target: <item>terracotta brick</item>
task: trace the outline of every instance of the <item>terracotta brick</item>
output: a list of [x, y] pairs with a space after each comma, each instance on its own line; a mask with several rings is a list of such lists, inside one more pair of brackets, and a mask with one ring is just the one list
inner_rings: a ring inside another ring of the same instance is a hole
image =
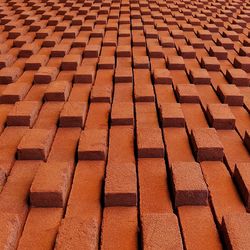
[[168, 56], [167, 59], [167, 68], [170, 70], [184, 70], [185, 68], [185, 64], [183, 58], [184, 57], [178, 56]]
[[66, 43], [64, 44], [59, 44], [55, 45], [51, 51], [51, 52], [50, 56], [53, 57], [63, 57], [68, 54], [71, 46], [69, 45], [71, 44], [66, 44]]
[[164, 103], [160, 105], [160, 109], [161, 123], [163, 127], [184, 127], [185, 125], [185, 121], [183, 113], [181, 107], [181, 105], [177, 103]]
[[91, 103], [111, 103], [112, 97], [112, 92], [113, 90], [111, 86], [95, 85], [92, 88], [91, 93], [90, 100], [91, 98]]
[[200, 99], [199, 94], [195, 85], [189, 84], [177, 84], [176, 89], [176, 94], [177, 98], [180, 103], [199, 103]]
[[157, 84], [171, 84], [173, 83], [171, 73], [168, 71], [170, 70], [157, 68], [155, 69], [154, 70], [154, 74], [153, 72], [154, 78], [154, 83]]
[[111, 114], [111, 124], [114, 125], [133, 125], [134, 123], [134, 116], [133, 103], [131, 102], [113, 102]]
[[61, 81], [57, 80], [50, 83], [49, 87], [47, 88], [44, 94], [44, 97], [45, 101], [66, 101], [68, 98], [71, 88], [71, 83], [67, 81]]
[[235, 125], [235, 120], [236, 120], [229, 107], [227, 104], [209, 104], [207, 107], [207, 115], [210, 125], [216, 129], [234, 129]]
[[63, 108], [60, 114], [59, 125], [61, 127], [83, 127], [84, 125], [87, 113], [87, 104], [83, 102], [74, 102], [70, 101], [65, 103]]
[[107, 164], [106, 170], [105, 187], [105, 207], [118, 206], [137, 206], [137, 187], [136, 172], [136, 168], [135, 163], [122, 163], [118, 164], [113, 162]]
[[196, 53], [193, 47], [194, 46], [187, 45], [183, 45], [181, 46], [180, 46], [178, 51], [179, 55], [186, 59], [191, 59], [196, 57]]
[[4, 54], [0, 55], [0, 69], [2, 69], [2, 68], [11, 66], [16, 60], [16, 56], [15, 56], [11, 54]]
[[34, 83], [41, 84], [47, 84], [53, 81], [55, 81], [57, 76], [59, 72], [57, 68], [55, 67], [51, 67], [43, 66], [41, 67], [40, 67], [38, 71], [35, 73], [34, 78]]
[[76, 70], [79, 65], [80, 65], [81, 61], [81, 55], [75, 54], [67, 54], [69, 55], [65, 55], [62, 61], [61, 68], [61, 70]]
[[249, 230], [250, 215], [246, 213], [233, 213], [231, 214], [226, 215], [223, 217], [222, 228], [223, 235], [227, 248], [229, 249], [233, 249], [238, 250], [243, 249], [247, 249], [250, 247], [249, 240], [250, 235]]
[[85, 219], [80, 218], [82, 217], [70, 217], [72, 218], [67, 218], [63, 219], [60, 225], [58, 232], [57, 239], [56, 237], [55, 249], [66, 249], [78, 249], [76, 248], [93, 249], [98, 248], [99, 234], [98, 235], [99, 227], [97, 220], [93, 218]]
[[201, 59], [201, 67], [206, 69], [208, 71], [220, 71], [220, 64], [217, 58], [218, 57], [208, 56], [203, 56]]
[[29, 130], [24, 136], [19, 144], [17, 148], [17, 156], [19, 160], [41, 160], [46, 161], [47, 158], [52, 144], [55, 133], [55, 130], [39, 129], [34, 128], [34, 129]]
[[114, 69], [115, 65], [115, 58], [113, 56], [107, 57], [109, 56], [100, 56], [98, 64], [98, 68], [101, 69]]
[[105, 161], [107, 154], [107, 150], [108, 140], [107, 135], [108, 137], [107, 130], [105, 129], [84, 129], [86, 130], [82, 131], [81, 136], [79, 141], [78, 152], [78, 159], [81, 160], [101, 160]]
[[157, 245], [157, 249], [175, 249], [182, 250], [183, 248], [182, 242], [181, 235], [176, 215], [169, 213], [164, 214], [160, 213], [148, 213], [150, 214], [143, 215], [141, 219], [142, 231], [142, 239], [143, 249], [152, 249]]
[[222, 250], [223, 248], [216, 226], [214, 222], [213, 215], [209, 206], [182, 206], [178, 208], [178, 215], [182, 232], [183, 238], [183, 244], [186, 249], [201, 249], [205, 248], [208, 250]]
[[74, 75], [74, 82], [77, 83], [93, 83], [95, 78], [96, 71], [94, 67], [92, 66], [81, 66], [77, 68], [77, 70]]
[[27, 43], [22, 46], [19, 52], [19, 55], [18, 56], [22, 58], [28, 58], [33, 55], [37, 53], [39, 50], [41, 46], [41, 45], [39, 41], [35, 41], [31, 43]]
[[99, 56], [101, 48], [99, 45], [86, 45], [84, 52], [84, 58], [97, 58]]
[[131, 57], [131, 47], [127, 45], [119, 45], [118, 47], [117, 45], [116, 53], [117, 57]]
[[115, 83], [119, 83], [124, 82], [122, 83], [132, 82], [133, 80], [133, 76], [132, 69], [130, 68], [116, 68], [115, 75]]
[[210, 84], [211, 79], [209, 74], [207, 70], [205, 69], [191, 69], [189, 75], [190, 81], [194, 84]]
[[247, 72], [248, 73], [250, 73], [250, 65], [249, 58], [244, 56], [236, 56], [234, 60], [234, 64], [235, 68], [238, 68], [243, 70]]
[[244, 142], [249, 152], [250, 150], [250, 131], [248, 130], [246, 130], [245, 133], [244, 138]]
[[161, 46], [159, 45], [148, 45], [148, 49], [149, 57], [152, 58], [163, 58], [164, 56], [163, 50]]
[[105, 249], [109, 249], [113, 250], [117, 248], [121, 248], [134, 250], [138, 249], [138, 241], [137, 236], [138, 232], [137, 209], [132, 207], [109, 207], [104, 209], [102, 227], [101, 244], [100, 249], [104, 250]]
[[134, 68], [143, 69], [148, 69], [149, 67], [149, 60], [147, 56], [134, 56], [133, 61]]
[[39, 111], [41, 107], [41, 103], [40, 102], [32, 101], [21, 101], [16, 103], [12, 111], [8, 114], [7, 119], [7, 125], [10, 126], [27, 126], [32, 127], [34, 123], [37, 118]]
[[223, 159], [224, 154], [223, 150], [223, 146], [214, 128], [202, 128], [198, 129], [193, 129], [191, 133], [191, 140], [194, 152], [195, 155], [198, 162], [205, 161], [222, 161]]
[[70, 183], [72, 172], [71, 170], [72, 166], [67, 162], [61, 162], [52, 161], [45, 163], [40, 167], [34, 179], [30, 189], [30, 201], [32, 206], [37, 207], [64, 207], [67, 199], [68, 193], [70, 189]]
[[47, 55], [33, 55], [29, 58], [28, 58], [25, 64], [25, 70], [38, 70], [41, 66], [45, 66], [45, 65], [48, 61], [49, 59]]
[[[146, 84], [145, 85], [145, 86], [139, 84], [135, 84], [137, 83], [136, 79], [135, 80], [134, 95], [136, 103], [137, 102], [154, 102], [155, 100], [154, 90], [152, 85]], [[135, 77], [137, 78], [139, 76]]]
[[181, 206], [190, 205], [208, 205], [208, 192], [207, 187], [202, 174], [199, 164], [195, 162], [178, 162], [171, 165], [172, 178], [175, 200], [175, 207]]
[[250, 197], [249, 188], [250, 184], [249, 167], [249, 163], [239, 163], [237, 164], [236, 164], [234, 172], [234, 179], [237, 185], [237, 187], [240, 192], [246, 207], [247, 211], [250, 211]]
[[141, 158], [160, 158], [164, 156], [164, 147], [162, 139], [161, 130], [158, 128], [141, 128], [137, 130], [137, 137], [138, 157]]
[[243, 96], [240, 91], [240, 90], [236, 85], [232, 84], [222, 84], [217, 87], [217, 92], [222, 103], [225, 103], [229, 105], [230, 106], [242, 106], [243, 104]]
[[226, 72], [226, 77], [229, 83], [234, 84], [237, 86], [249, 86], [250, 82], [249, 78], [247, 74], [244, 70], [240, 69], [239, 69], [231, 68], [233, 69], [228, 69]]
[[12, 66], [8, 67], [6, 67], [1, 69], [0, 72], [0, 84], [7, 84], [15, 82], [20, 76], [21, 76], [22, 72], [21, 68]]
[[209, 50], [209, 55], [215, 57], [219, 60], [227, 60], [228, 54], [228, 52], [223, 48], [225, 47], [219, 46], [211, 46]]

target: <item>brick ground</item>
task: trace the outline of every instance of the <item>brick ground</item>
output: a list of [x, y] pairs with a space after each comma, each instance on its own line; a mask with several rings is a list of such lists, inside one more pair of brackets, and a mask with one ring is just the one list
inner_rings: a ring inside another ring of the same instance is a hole
[[125, 249], [212, 249], [250, 249], [249, 232], [250, 193], [250, 155], [250, 0], [69, 0], [0, 0], [0, 249]]

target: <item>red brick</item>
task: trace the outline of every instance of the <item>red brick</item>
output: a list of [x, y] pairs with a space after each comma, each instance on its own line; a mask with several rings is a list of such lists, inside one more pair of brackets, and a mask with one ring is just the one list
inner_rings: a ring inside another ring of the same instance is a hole
[[134, 123], [134, 116], [133, 103], [131, 102], [113, 102], [111, 114], [111, 124], [114, 125], [133, 125]]
[[15, 82], [20, 76], [21, 76], [22, 72], [21, 68], [12, 66], [8, 67], [6, 67], [1, 69], [0, 72], [0, 84], [7, 84]]
[[[155, 101], [154, 90], [152, 85], [150, 84], [145, 84], [144, 86], [140, 84], [137, 84], [137, 82], [135, 78], [134, 96], [136, 102], [153, 102]], [[135, 77], [137, 78], [139, 76]]]
[[41, 84], [47, 84], [55, 80], [59, 72], [57, 68], [56, 67], [52, 67], [42, 66], [44, 67], [40, 67], [38, 71], [35, 73], [34, 78], [34, 83]]
[[32, 127], [34, 123], [37, 118], [39, 111], [41, 107], [41, 103], [40, 102], [32, 101], [21, 101], [16, 103], [12, 111], [8, 114], [7, 119], [7, 125], [10, 126], [27, 126]]
[[176, 94], [179, 102], [182, 103], [199, 103], [200, 99], [199, 94], [195, 85], [189, 84], [177, 84], [176, 89]]
[[107, 146], [108, 140], [107, 135], [108, 137], [106, 129], [84, 129], [86, 130], [82, 131], [81, 136], [79, 141], [78, 152], [78, 159], [81, 160], [106, 160], [107, 152]]
[[91, 99], [91, 103], [97, 103], [95, 102], [106, 103], [111, 103], [112, 97], [112, 86], [100, 85], [97, 84], [92, 87], [90, 99]]
[[62, 44], [63, 43], [56, 45], [55, 45], [51, 51], [51, 52], [50, 56], [53, 57], [63, 57], [68, 54], [71, 46], [69, 46], [71, 45], [66, 43]]
[[171, 73], [168, 71], [170, 70], [157, 68], [155, 69], [154, 70], [154, 83], [157, 84], [170, 84], [174, 83], [172, 81]]
[[87, 113], [87, 103], [81, 102], [72, 102], [70, 101], [65, 103], [60, 115], [59, 124], [60, 127], [83, 127], [84, 125]]
[[98, 248], [99, 234], [99, 226], [97, 220], [93, 218], [85, 219], [80, 218], [82, 217], [75, 217], [67, 218], [63, 219], [61, 223], [59, 228], [55, 245], [55, 249], [66, 249], [78, 249], [76, 248], [93, 249]]
[[193, 47], [194, 46], [187, 45], [183, 45], [181, 46], [180, 46], [178, 51], [179, 55], [186, 59], [191, 59], [196, 57], [196, 53]]
[[104, 250], [105, 249], [113, 249], [122, 248], [127, 249], [134, 250], [138, 249], [138, 241], [137, 236], [138, 232], [137, 209], [132, 207], [109, 207], [104, 209], [102, 227], [101, 244], [100, 249]]
[[185, 64], [183, 58], [184, 57], [178, 56], [168, 56], [167, 59], [167, 68], [170, 70], [184, 70], [185, 68]]
[[161, 46], [159, 45], [148, 45], [148, 53], [150, 58], [163, 58], [164, 56], [163, 50]]
[[226, 77], [229, 83], [234, 84], [237, 86], [249, 86], [250, 82], [249, 78], [247, 74], [244, 70], [240, 69], [239, 69], [231, 68], [233, 69], [228, 69], [226, 72]]
[[61, 66], [61, 70], [76, 70], [79, 65], [80, 65], [81, 61], [81, 55], [75, 54], [67, 54], [69, 55], [65, 55], [63, 58]]
[[131, 57], [131, 47], [127, 45], [118, 45], [116, 51], [117, 58], [118, 57]]
[[207, 161], [201, 163], [202, 172], [209, 189], [211, 205], [214, 212], [216, 224], [217, 223], [221, 224], [223, 216], [230, 213], [234, 212], [241, 213], [245, 213], [245, 208], [234, 184], [232, 178], [227, 169], [225, 165], [221, 162], [211, 162]]
[[250, 223], [250, 215], [246, 213], [231, 213], [233, 214], [228, 214], [223, 217], [222, 230], [225, 242], [228, 249], [233, 249], [237, 250], [244, 249], [248, 249], [250, 246], [249, 240], [250, 234]]
[[57, 80], [52, 82], [51, 82], [49, 86], [46, 90], [44, 94], [44, 99], [47, 101], [66, 101], [68, 98], [71, 88], [71, 83], [67, 81], [63, 81]]
[[227, 104], [209, 104], [207, 108], [207, 115], [210, 125], [216, 129], [234, 129], [235, 125], [235, 118]]
[[172, 249], [181, 250], [183, 249], [182, 240], [177, 218], [175, 214], [167, 213], [169, 214], [155, 213], [148, 213], [150, 214], [143, 215], [141, 219], [142, 233], [142, 239], [143, 249], [152, 249], [156, 247], [156, 245], [158, 249]]
[[243, 198], [246, 208], [249, 213], [250, 209], [250, 191], [249, 193], [250, 187], [250, 182], [249, 167], [249, 163], [240, 163], [236, 164], [234, 172], [234, 179], [237, 185], [238, 190], [240, 191], [241, 195]]
[[185, 125], [185, 121], [184, 116], [181, 107], [182, 106], [178, 103], [162, 103], [160, 107], [161, 123], [163, 127], [184, 127]]
[[19, 52], [19, 55], [18, 56], [22, 58], [28, 58], [33, 55], [37, 53], [39, 50], [41, 46], [40, 41], [35, 41], [31, 43], [27, 43], [22, 46]]
[[175, 207], [181, 206], [190, 205], [208, 205], [208, 192], [207, 187], [202, 174], [199, 164], [195, 162], [179, 162], [177, 163], [173, 163], [171, 167], [172, 175], [173, 186], [175, 199]]
[[55, 130], [39, 129], [34, 129], [36, 128], [29, 130], [24, 136], [19, 144], [17, 148], [17, 156], [19, 160], [41, 160], [46, 161], [47, 158], [49, 153], [52, 142], [55, 134]]
[[218, 250], [222, 250], [223, 248], [220, 239], [219, 234], [216, 227], [211, 210], [208, 206], [182, 206], [178, 208], [178, 215], [181, 229], [183, 237], [183, 241], [185, 249], [197, 249]]
[[32, 206], [37, 207], [64, 207], [67, 199], [68, 193], [70, 189], [71, 170], [72, 166], [67, 162], [61, 162], [51, 161], [48, 163], [46, 163], [40, 167], [34, 179], [30, 189], [30, 201]]
[[243, 70], [247, 72], [248, 73], [250, 73], [250, 65], [249, 58], [245, 56], [236, 56], [234, 60], [234, 64], [235, 68], [238, 68]]
[[33, 55], [29, 58], [27, 60], [25, 64], [25, 70], [38, 70], [41, 66], [45, 66], [45, 65], [48, 61], [49, 59], [47, 55], [40, 55], [36, 54], [38, 55]]
[[224, 47], [220, 46], [211, 46], [209, 50], [209, 55], [215, 57], [219, 60], [227, 60], [228, 54], [226, 50], [225, 51]]
[[149, 67], [149, 60], [147, 56], [134, 56], [133, 61], [134, 68], [143, 69], [148, 69]]
[[84, 58], [97, 58], [99, 56], [101, 48], [99, 45], [86, 45], [84, 52]]
[[77, 70], [74, 75], [74, 82], [77, 83], [93, 83], [94, 81], [96, 72], [94, 67], [92, 66], [81, 66], [77, 68]]
[[227, 104], [230, 106], [242, 106], [243, 104], [243, 95], [242, 95], [240, 90], [236, 85], [230, 84], [222, 84], [217, 86], [217, 92], [222, 102]]
[[206, 69], [195, 69], [190, 70], [189, 76], [190, 80], [193, 84], [210, 84], [211, 78], [210, 80], [210, 76]]
[[244, 138], [244, 142], [249, 152], [250, 150], [250, 131], [248, 130], [246, 130], [245, 133]]
[[202, 68], [204, 68], [208, 71], [220, 71], [220, 64], [217, 58], [218, 57], [208, 56], [203, 56], [201, 59], [201, 64]]
[[15, 56], [11, 54], [4, 54], [0, 55], [0, 69], [2, 69], [2, 68], [11, 66], [16, 60], [16, 56]]
[[115, 83], [123, 83], [132, 82], [133, 80], [133, 76], [132, 69], [130, 68], [116, 68], [115, 75]]
[[224, 154], [223, 150], [223, 146], [221, 142], [215, 129], [213, 128], [202, 128], [198, 129], [193, 129], [191, 133], [191, 140], [194, 152], [195, 155], [198, 162], [205, 161], [222, 161], [223, 159]]
[[161, 130], [158, 128], [140, 128], [138, 129], [137, 130], [137, 137], [138, 157], [141, 158], [159, 158], [164, 157], [164, 147], [162, 139]]
[[98, 64], [98, 68], [101, 69], [114, 69], [115, 63], [115, 58], [112, 56], [100, 56]]

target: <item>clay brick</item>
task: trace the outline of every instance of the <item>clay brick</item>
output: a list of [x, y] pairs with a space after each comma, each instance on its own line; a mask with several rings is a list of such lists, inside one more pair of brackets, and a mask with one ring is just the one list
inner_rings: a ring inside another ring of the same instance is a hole
[[248, 249], [250, 246], [249, 240], [250, 234], [250, 223], [250, 215], [246, 213], [230, 213], [232, 214], [228, 214], [223, 217], [222, 228], [223, 235], [226, 245], [228, 249], [233, 249], [237, 250], [244, 249]]
[[0, 72], [0, 84], [7, 84], [15, 82], [20, 76], [21, 76], [22, 72], [21, 68], [12, 66], [8, 67], [6, 67], [1, 69]]
[[105, 207], [118, 206], [137, 206], [137, 187], [136, 172], [136, 168], [135, 163], [119, 163], [119, 164], [111, 162], [107, 164], [106, 170], [105, 187]]
[[144, 86], [139, 84], [137, 84], [138, 74], [135, 77], [135, 82], [134, 93], [135, 101], [138, 102], [154, 102], [155, 100], [154, 90], [152, 85], [150, 84], [145, 84]]
[[78, 151], [78, 159], [81, 160], [101, 160], [105, 161], [106, 160], [107, 152], [107, 143], [108, 145], [107, 130], [105, 129], [85, 129], [81, 134], [79, 142]]
[[113, 102], [111, 114], [111, 124], [114, 125], [133, 125], [134, 123], [134, 116], [133, 103], [131, 102]]
[[71, 83], [67, 81], [61, 81], [57, 80], [50, 83], [49, 87], [47, 88], [44, 94], [44, 97], [45, 101], [66, 101], [68, 98], [71, 88]]
[[51, 145], [53, 141], [55, 130], [39, 129], [34, 128], [34, 129], [29, 130], [24, 136], [19, 144], [17, 148], [17, 156], [19, 160], [41, 160], [46, 161], [47, 158], [50, 150]]
[[250, 131], [248, 130], [245, 131], [244, 142], [249, 152], [250, 150]]
[[65, 103], [60, 115], [59, 124], [60, 127], [83, 127], [86, 118], [87, 110], [87, 104], [83, 102], [71, 102], [71, 101]]
[[236, 56], [234, 60], [234, 64], [235, 68], [238, 68], [243, 70], [247, 72], [248, 73], [250, 73], [250, 65], [249, 58], [245, 56]]
[[109, 207], [104, 209], [102, 227], [101, 243], [100, 250], [110, 249], [121, 248], [127, 249], [134, 250], [138, 249], [138, 244], [137, 233], [138, 235], [137, 209], [132, 207]]
[[116, 51], [116, 53], [117, 57], [131, 57], [131, 47], [126, 45], [118, 45]]
[[22, 58], [28, 58], [33, 55], [37, 53], [39, 50], [41, 46], [38, 41], [35, 41], [31, 43], [27, 43], [22, 46], [19, 52], [19, 55], [18, 56]]
[[233, 69], [228, 69], [226, 72], [226, 77], [229, 83], [234, 84], [237, 86], [249, 86], [250, 82], [248, 75], [244, 70], [240, 69], [231, 68]]
[[79, 216], [80, 217], [72, 217], [63, 219], [60, 225], [55, 245], [55, 249], [57, 250], [76, 249], [80, 248], [89, 249], [93, 249], [98, 248], [99, 234], [99, 226], [98, 221], [94, 218], [83, 219]]
[[66, 43], [64, 44], [59, 44], [55, 45], [51, 51], [51, 52], [50, 56], [53, 57], [63, 57], [68, 54], [71, 46], [69, 46], [71, 45]]
[[156, 68], [156, 70], [155, 68], [153, 72], [154, 78], [154, 84], [171, 84], [173, 83], [171, 74], [168, 69], [164, 69]]
[[209, 55], [215, 57], [219, 60], [227, 60], [228, 54], [226, 50], [225, 51], [224, 47], [220, 46], [211, 46], [209, 50]]
[[222, 161], [223, 159], [224, 154], [223, 150], [223, 146], [219, 138], [215, 129], [213, 128], [199, 128], [201, 129], [196, 128], [198, 129], [193, 129], [191, 133], [191, 140], [194, 152], [195, 155], [198, 162], [205, 161]]
[[230, 84], [222, 84], [217, 87], [217, 92], [222, 103], [225, 103], [229, 105], [230, 106], [242, 106], [243, 104], [243, 96], [240, 91], [240, 90], [236, 85]]
[[207, 107], [207, 115], [210, 125], [216, 129], [234, 129], [235, 125], [235, 120], [236, 120], [229, 107], [227, 104], [209, 104]]
[[184, 57], [178, 56], [168, 56], [167, 58], [167, 62], [166, 64], [168, 69], [171, 70], [184, 70], [185, 68], [185, 64], [183, 58]]
[[74, 82], [77, 83], [90, 83], [92, 84], [94, 82], [96, 71], [94, 67], [92, 66], [81, 66], [77, 68], [77, 70], [74, 75]]
[[147, 250], [155, 248], [157, 246], [158, 249], [171, 249], [182, 250], [183, 248], [180, 230], [178, 224], [178, 220], [175, 214], [168, 213], [164, 214], [160, 213], [149, 213], [141, 217], [142, 235], [142, 239], [143, 249]]
[[68, 194], [70, 188], [71, 172], [71, 168], [72, 168], [68, 162], [63, 162], [52, 161], [45, 163], [40, 167], [34, 179], [30, 189], [30, 201], [32, 206], [37, 207], [64, 207]]
[[220, 64], [217, 58], [216, 57], [208, 56], [203, 56], [201, 59], [201, 67], [204, 68], [208, 71], [220, 71]]
[[189, 76], [191, 83], [196, 84], [210, 84], [211, 78], [210, 80], [210, 76], [207, 70], [205, 69], [191, 69], [189, 75]]
[[41, 103], [37, 101], [21, 101], [16, 103], [14, 107], [7, 117], [7, 125], [10, 126], [27, 126], [32, 127], [38, 115], [39, 111], [41, 107]]
[[42, 67], [40, 67], [38, 71], [35, 73], [34, 78], [34, 83], [39, 84], [47, 84], [53, 81], [55, 81], [57, 76], [59, 72], [58, 68], [54, 67], [50, 67], [44, 66]]
[[11, 54], [3, 54], [1, 55], [0, 56], [0, 69], [2, 69], [2, 68], [11, 66], [15, 61], [16, 60], [16, 56], [15, 56]]
[[161, 130], [158, 128], [139, 128], [137, 131], [137, 137], [138, 157], [141, 158], [159, 158], [164, 157], [164, 147], [162, 139]]
[[164, 56], [163, 50], [161, 46], [159, 45], [148, 45], [148, 49], [149, 57], [152, 58], [163, 58]]
[[237, 187], [240, 192], [246, 207], [248, 213], [250, 210], [250, 191], [249, 193], [250, 187], [250, 182], [249, 167], [249, 163], [237, 163], [235, 167], [234, 174], [234, 179], [237, 185]]
[[173, 163], [171, 167], [173, 187], [174, 191], [175, 201], [175, 207], [181, 206], [190, 205], [208, 205], [208, 192], [207, 187], [202, 174], [199, 164], [195, 162], [179, 162], [177, 163]]
[[115, 63], [115, 58], [113, 56], [107, 57], [109, 56], [102, 56], [99, 58], [98, 67], [100, 69], [114, 69]]
[[62, 61], [61, 68], [61, 70], [76, 70], [79, 65], [80, 65], [81, 61], [81, 55], [75, 54], [67, 54], [69, 55], [65, 55]]
[[84, 52], [84, 58], [98, 58], [98, 57], [100, 53], [101, 47], [98, 45], [86, 45]]
[[185, 125], [185, 121], [184, 116], [181, 107], [182, 106], [178, 103], [162, 103], [160, 106], [160, 111], [161, 121], [162, 127], [184, 127]]
[[194, 46], [185, 45], [181, 45], [183, 46], [180, 46], [178, 51], [179, 55], [186, 59], [191, 59], [196, 57], [196, 53], [193, 47]]
[[176, 94], [177, 98], [180, 103], [199, 103], [200, 99], [199, 94], [195, 85], [189, 84], [177, 84], [176, 89]]
[[112, 92], [113, 90], [111, 86], [94, 85], [92, 88], [91, 93], [90, 100], [91, 98], [91, 103], [101, 102], [102, 103], [111, 103], [112, 97]]
[[149, 60], [147, 56], [134, 56], [133, 61], [134, 68], [143, 69], [148, 69], [149, 67]]
[[47, 63], [49, 59], [48, 56], [44, 55], [33, 55], [29, 58], [28, 58], [25, 64], [25, 70], [37, 70], [42, 66], [43, 66]]
[[115, 83], [120, 83], [124, 82], [122, 83], [132, 82], [133, 80], [133, 76], [132, 69], [130, 68], [116, 68], [115, 75]]

